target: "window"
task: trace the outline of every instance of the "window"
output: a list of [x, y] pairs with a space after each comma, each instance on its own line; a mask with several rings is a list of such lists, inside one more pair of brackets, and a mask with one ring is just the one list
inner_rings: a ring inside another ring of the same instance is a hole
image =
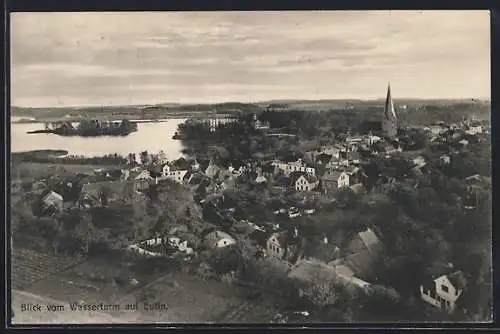
[[441, 290], [447, 293], [449, 292], [449, 290], [447, 286], [443, 285], [441, 285]]

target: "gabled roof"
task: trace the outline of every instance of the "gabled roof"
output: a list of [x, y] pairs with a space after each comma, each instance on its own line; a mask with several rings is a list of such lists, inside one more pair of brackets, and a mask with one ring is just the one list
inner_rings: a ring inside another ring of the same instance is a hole
[[267, 240], [268, 239], [270, 235], [269, 233], [257, 230], [254, 230], [246, 236], [252, 240], [258, 245], [262, 247], [265, 247]]
[[57, 198], [57, 199], [62, 201], [63, 200], [63, 196], [58, 193], [54, 191], [51, 191], [49, 192], [44, 196], [42, 200], [45, 201], [48, 197], [52, 197]]
[[256, 183], [262, 183], [267, 182], [267, 180], [263, 175], [259, 175], [255, 180]]
[[379, 250], [380, 245], [380, 241], [378, 237], [372, 229], [369, 228], [366, 230], [358, 233], [358, 235], [363, 242], [366, 247], [372, 254], [376, 254]]
[[318, 242], [316, 243], [311, 243], [306, 247], [305, 252], [305, 256], [317, 259], [326, 263], [330, 262], [336, 259], [337, 254], [340, 249], [335, 245], [331, 243]]
[[326, 170], [322, 177], [322, 180], [331, 181], [337, 182], [343, 172], [339, 170]]
[[122, 196], [134, 192], [133, 181], [103, 181], [101, 182], [89, 183], [82, 185], [81, 195], [89, 197], [98, 199], [101, 193], [104, 188], [109, 191], [109, 196], [113, 197], [118, 195]]
[[297, 180], [301, 178], [302, 176], [306, 179], [308, 183], [312, 184], [313, 183], [318, 182], [318, 180], [316, 176], [303, 172], [291, 172], [290, 175], [292, 182], [292, 183], [294, 186], [297, 181]]
[[135, 177], [135, 180], [151, 180], [152, 178], [149, 171], [147, 170], [143, 170], [145, 171], [140, 172], [140, 174]]
[[358, 172], [359, 171], [359, 167], [353, 166], [347, 166], [344, 168], [343, 169], [347, 174], [352, 175]]
[[288, 275], [291, 279], [292, 278], [299, 280], [303, 282], [307, 282], [317, 284], [328, 284], [336, 279], [336, 274], [334, 268], [318, 261], [302, 260], [292, 269]]
[[350, 189], [355, 193], [358, 194], [362, 194], [366, 192], [366, 189], [362, 183], [358, 183], [351, 186], [350, 185]]
[[295, 263], [300, 256], [303, 252], [306, 245], [305, 239], [299, 236], [298, 237], [292, 236], [290, 232], [286, 231], [275, 233], [270, 236], [270, 238], [274, 236], [277, 240], [279, 242], [280, 246], [284, 251], [283, 259], [291, 263]]
[[215, 177], [220, 170], [221, 169], [217, 166], [213, 164], [208, 164], [210, 165], [206, 168], [205, 173], [208, 177], [212, 178]]
[[296, 171], [289, 173], [289, 178], [292, 185], [296, 184], [295, 183], [301, 176], [307, 174], [304, 172]]
[[362, 251], [349, 255], [343, 258], [343, 263], [349, 267], [357, 276], [363, 277], [371, 274], [373, 269], [374, 261], [373, 257], [371, 256], [370, 252], [366, 251]]
[[324, 164], [328, 163], [331, 159], [332, 159], [333, 155], [322, 153], [317, 156], [317, 160], [322, 162]]
[[456, 289], [462, 290], [466, 289], [467, 283], [462, 271], [457, 271], [453, 273], [448, 275], [447, 276], [448, 280], [451, 282]]

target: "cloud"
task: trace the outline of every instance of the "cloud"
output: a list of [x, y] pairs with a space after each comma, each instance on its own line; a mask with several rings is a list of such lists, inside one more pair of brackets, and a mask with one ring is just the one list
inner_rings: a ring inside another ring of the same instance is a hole
[[[306, 99], [321, 91], [321, 96], [358, 94], [375, 95], [390, 78], [396, 92], [398, 85], [405, 88], [399, 94], [424, 97], [430, 94], [444, 96], [480, 95], [489, 94], [489, 19], [487, 12], [457, 11], [417, 11], [337, 12], [317, 11], [313, 12], [186, 12], [82, 13], [13, 13], [11, 22], [12, 103], [40, 103], [41, 96], [46, 96], [48, 103], [56, 97], [65, 104], [61, 91], [68, 96], [67, 103], [74, 101], [123, 101], [122, 94], [130, 94], [146, 103], [158, 99], [167, 102], [233, 97], [242, 100], [294, 97]], [[440, 84], [442, 89], [429, 89], [429, 81]], [[474, 77], [477, 84], [473, 85], [466, 77]]]

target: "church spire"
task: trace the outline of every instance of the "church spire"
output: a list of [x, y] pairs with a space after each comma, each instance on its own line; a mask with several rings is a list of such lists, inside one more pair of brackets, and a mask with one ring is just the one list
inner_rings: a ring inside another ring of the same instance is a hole
[[384, 109], [384, 118], [382, 126], [384, 132], [387, 137], [395, 137], [397, 134], [397, 119], [393, 102], [390, 89], [390, 83], [388, 83], [387, 94]]
[[388, 83], [387, 95], [385, 105], [384, 114], [386, 118], [386, 119], [390, 120], [392, 119], [396, 119], [396, 115], [395, 113], [394, 106], [391, 94], [390, 85], [390, 83]]

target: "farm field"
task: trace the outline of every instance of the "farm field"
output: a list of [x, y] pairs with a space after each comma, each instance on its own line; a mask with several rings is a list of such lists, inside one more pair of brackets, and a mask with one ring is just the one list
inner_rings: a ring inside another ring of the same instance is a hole
[[62, 256], [40, 253], [36, 251], [25, 249], [15, 249], [12, 253], [12, 279], [11, 281], [13, 289], [24, 289], [32, 285], [37, 282], [77, 264], [84, 259], [79, 259]]
[[[20, 248], [14, 254], [12, 287], [16, 292], [13, 297], [14, 312], [18, 313], [21, 301], [27, 298], [36, 298], [57, 301], [69, 307], [69, 303], [81, 302], [95, 304], [99, 303], [124, 305], [138, 303], [139, 307], [137, 311], [101, 311], [102, 316], [83, 318], [58, 316], [60, 323], [77, 323], [76, 319], [83, 321], [96, 322], [100, 319], [107, 322], [138, 323], [142, 322], [159, 323], [241, 323], [262, 322], [272, 317], [276, 312], [268, 302], [265, 295], [258, 295], [253, 300], [243, 296], [241, 288], [181, 272], [172, 266], [172, 270], [161, 270], [150, 273], [142, 273], [134, 269], [133, 263], [117, 260], [113, 262], [106, 258], [77, 261], [61, 256], [54, 256]], [[26, 319], [27, 323], [55, 323], [45, 314], [41, 314], [39, 319], [25, 315], [17, 320]], [[167, 305], [168, 310], [143, 310], [144, 303], [153, 304], [158, 303]], [[130, 278], [137, 279], [137, 284], [130, 284]]]

